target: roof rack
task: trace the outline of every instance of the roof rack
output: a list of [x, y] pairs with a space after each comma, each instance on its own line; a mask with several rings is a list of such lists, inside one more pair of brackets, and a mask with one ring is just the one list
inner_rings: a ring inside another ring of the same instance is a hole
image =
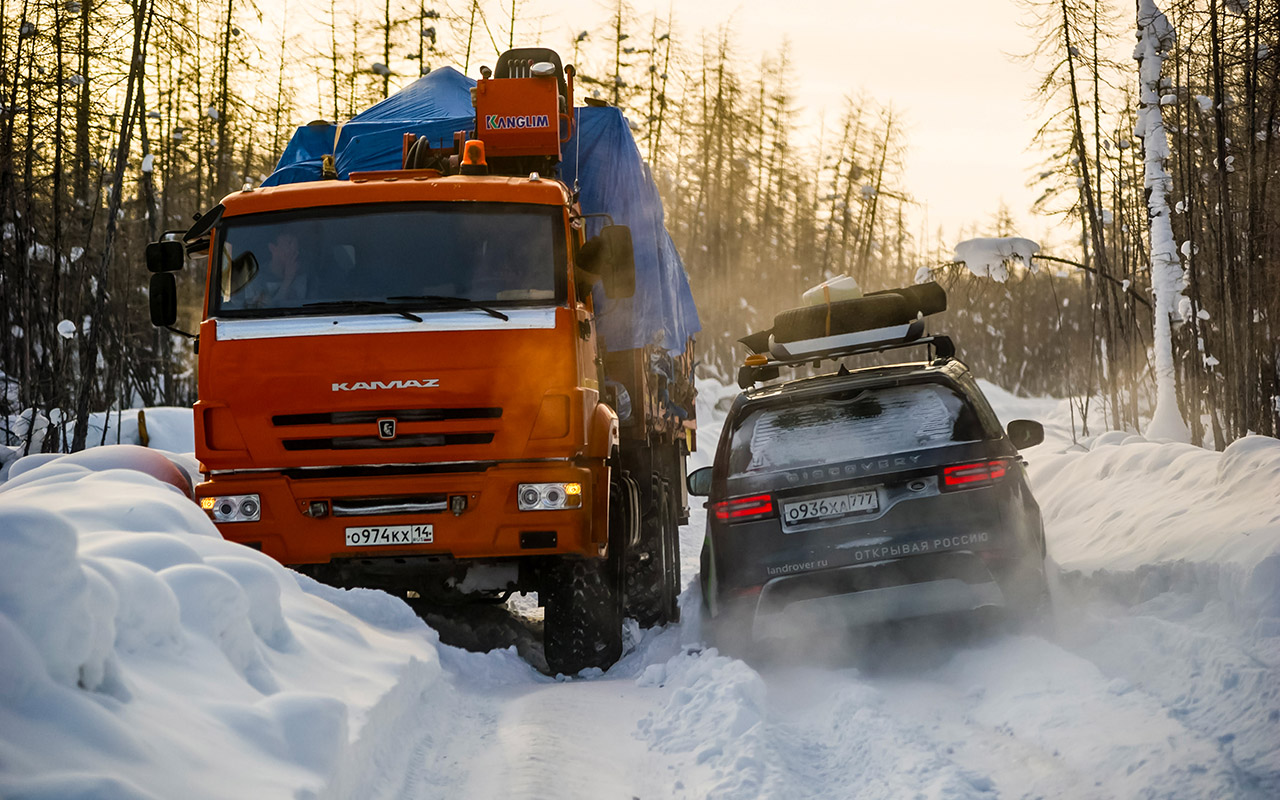
[[778, 377], [781, 367], [812, 363], [817, 367], [824, 361], [925, 344], [935, 351], [934, 362], [955, 358], [955, 347], [948, 336], [925, 336], [924, 317], [946, 310], [946, 293], [935, 282], [904, 288], [874, 292], [867, 295], [786, 310], [776, 315], [772, 328], [750, 334], [739, 339], [751, 351], [739, 371], [738, 384], [745, 390], [755, 383]]
[[781, 368], [812, 364], [816, 367], [826, 360], [838, 360], [848, 357], [882, 352], [916, 346], [927, 346], [933, 351], [928, 361], [935, 365], [944, 363], [955, 358], [955, 348], [952, 339], [945, 335], [935, 335], [923, 336], [920, 329], [914, 337], [845, 347], [786, 359], [772, 358], [759, 354], [748, 357], [748, 362], [739, 368], [737, 379], [739, 387], [745, 391], [757, 383], [772, 380], [779, 377]]
[[940, 364], [955, 358], [956, 351], [951, 337], [944, 335], [924, 335], [923, 320], [915, 320], [904, 336], [876, 340], [850, 341], [844, 344], [826, 348], [809, 350], [786, 357], [771, 356], [760, 353], [749, 356], [738, 372], [738, 385], [745, 390], [757, 383], [779, 378], [781, 368], [811, 364], [816, 367], [826, 360], [838, 360], [848, 357], [877, 353], [917, 346], [926, 346], [933, 351], [928, 361], [932, 364]]

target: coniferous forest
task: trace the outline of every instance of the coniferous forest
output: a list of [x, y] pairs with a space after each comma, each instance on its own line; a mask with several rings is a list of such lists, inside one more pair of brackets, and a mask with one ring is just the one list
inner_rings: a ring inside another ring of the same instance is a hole
[[[790, 48], [751, 54], [738, 46], [731, 27], [693, 32], [619, 2], [593, 11], [592, 28], [568, 30], [563, 21], [527, 16], [520, 3], [408, 0], [279, 0], [270, 7], [247, 0], [0, 0], [0, 445], [51, 451], [85, 447], [90, 412], [193, 402], [196, 364], [189, 340], [150, 326], [143, 249], [167, 230], [182, 229], [225, 194], [265, 179], [297, 126], [319, 119], [342, 121], [433, 69], [449, 65], [473, 77], [509, 45], [550, 45], [578, 68], [581, 91], [624, 109], [665, 202], [666, 223], [685, 261], [704, 326], [697, 346], [703, 369], [730, 379], [744, 350], [734, 341], [798, 302], [800, 291], [838, 273], [849, 274], [870, 290], [902, 285], [929, 275], [949, 289], [951, 309], [939, 319], [975, 372], [1015, 392], [1072, 397], [1081, 436], [1108, 428], [1139, 430], [1154, 398], [1148, 174], [1134, 124], [1140, 96], [1137, 62], [1116, 56], [1131, 44], [1138, 24], [1133, 6], [1097, 0], [1025, 0], [1027, 67], [1038, 81], [1042, 170], [1026, 177], [1042, 192], [1033, 212], [1056, 217], [1072, 238], [996, 283], [953, 261], [954, 244], [919, 230], [920, 199], [902, 177], [911, 152], [903, 121], [872, 83], [830, 104], [818, 130], [801, 120]], [[1159, 0], [1173, 27], [1157, 99], [1168, 136], [1170, 218], [1181, 258], [1181, 293], [1172, 319], [1178, 405], [1194, 442], [1219, 447], [1249, 433], [1276, 435], [1280, 426], [1280, 142], [1280, 0]], [[180, 273], [181, 328], [195, 330], [202, 275]], [[1017, 235], [1007, 209], [978, 210], [970, 236]]]

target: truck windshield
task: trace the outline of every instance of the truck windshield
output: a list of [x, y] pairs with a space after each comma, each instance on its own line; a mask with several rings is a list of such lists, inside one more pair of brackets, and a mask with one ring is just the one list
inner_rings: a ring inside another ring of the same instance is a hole
[[563, 210], [558, 207], [486, 203], [421, 203], [320, 208], [228, 218], [219, 230], [210, 314], [229, 316], [332, 313], [349, 302], [352, 309], [367, 311], [376, 303], [405, 309], [442, 310], [476, 306], [495, 307], [564, 303], [567, 290], [567, 262]]

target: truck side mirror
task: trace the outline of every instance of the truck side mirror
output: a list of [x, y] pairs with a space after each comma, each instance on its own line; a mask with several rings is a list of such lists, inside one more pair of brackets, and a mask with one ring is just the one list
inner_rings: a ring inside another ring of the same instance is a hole
[[686, 482], [689, 494], [695, 496], [708, 496], [711, 490], [712, 478], [712, 467], [702, 467], [689, 474], [686, 479]]
[[635, 267], [633, 243], [629, 227], [620, 225], [606, 225], [598, 234], [583, 245], [578, 254], [577, 266], [600, 277], [606, 294], [613, 299], [631, 298], [635, 291]]
[[1040, 444], [1044, 439], [1044, 432], [1041, 423], [1030, 420], [1013, 420], [1008, 423], [1007, 430], [1011, 443], [1019, 450]]
[[159, 272], [151, 275], [149, 294], [150, 312], [152, 324], [158, 327], [169, 328], [175, 324], [177, 317], [177, 302], [176, 281], [172, 272]]
[[146, 248], [145, 255], [146, 264], [148, 271], [154, 274], [178, 271], [184, 266], [185, 255], [183, 243], [176, 241], [160, 241], [149, 243]]

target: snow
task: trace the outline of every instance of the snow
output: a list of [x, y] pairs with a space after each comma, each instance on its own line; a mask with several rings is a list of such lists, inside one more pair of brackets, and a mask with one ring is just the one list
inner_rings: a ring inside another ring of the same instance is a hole
[[[610, 671], [559, 680], [538, 673], [510, 647], [480, 654], [449, 647], [402, 601], [377, 591], [332, 589], [288, 570], [255, 551], [224, 541], [184, 491], [190, 455], [114, 445], [63, 457], [29, 456], [14, 462], [0, 493], [0, 797], [19, 798], [279, 797], [283, 798], [596, 797], [826, 797], [1268, 798], [1280, 791], [1280, 441], [1251, 435], [1220, 453], [1116, 431], [1073, 443], [1068, 401], [1021, 397], [982, 383], [1001, 420], [1032, 418], [1046, 425], [1046, 442], [1024, 452], [1046, 525], [1056, 612], [1052, 626], [1019, 632], [903, 627], [875, 646], [852, 650], [838, 636], [822, 636], [758, 662], [729, 658], [706, 644], [695, 579], [703, 520], [695, 498], [692, 523], [682, 530], [683, 622], [654, 630], [626, 627], [627, 652]], [[698, 443], [689, 467], [709, 465], [735, 388], [700, 378]], [[185, 434], [169, 430], [162, 439], [190, 442], [190, 411]]]
[[[40, 464], [0, 486], [0, 650], [7, 655], [0, 665], [0, 795], [7, 797], [172, 797], [295, 796], [320, 790], [374, 702], [399, 684], [407, 670], [439, 669], [432, 633], [387, 595], [374, 597], [377, 604], [394, 607], [377, 628], [309, 592], [302, 579], [257, 552], [224, 541], [201, 510], [180, 490], [151, 476], [175, 468], [164, 455], [140, 448], [106, 447]], [[401, 630], [388, 625], [400, 615]]]
[[976, 238], [963, 241], [955, 246], [954, 261], [964, 263], [969, 270], [979, 277], [988, 277], [1003, 283], [1008, 277], [1008, 263], [1020, 261], [1027, 270], [1036, 271], [1031, 259], [1041, 250], [1039, 244], [1031, 240], [1019, 237], [1004, 237], [1002, 238]]
[[[91, 413], [87, 439], [90, 444], [143, 444], [138, 419], [144, 419], [150, 447], [172, 453], [191, 453], [194, 449], [194, 434], [191, 408], [152, 407], [122, 411]], [[15, 459], [25, 452], [40, 454], [48, 438], [52, 436], [56, 442], [62, 428], [69, 443], [74, 422], [57, 411], [47, 416], [28, 409], [20, 413], [0, 418], [0, 481], [5, 478]], [[11, 395], [9, 406], [17, 406], [17, 395]], [[57, 454], [45, 454], [41, 458], [55, 458]], [[61, 334], [65, 327], [61, 322], [58, 329]], [[35, 434], [30, 435], [34, 420]], [[0, 385], [5, 381], [0, 372]]]

